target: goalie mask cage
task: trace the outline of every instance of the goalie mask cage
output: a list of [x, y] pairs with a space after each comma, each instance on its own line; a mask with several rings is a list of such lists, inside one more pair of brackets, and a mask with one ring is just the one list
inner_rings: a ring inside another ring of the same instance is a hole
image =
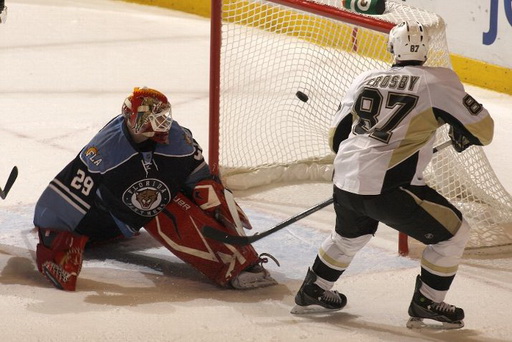
[[[392, 62], [392, 56], [387, 51], [387, 39], [390, 28], [404, 19], [415, 20], [423, 24], [430, 38], [429, 58], [425, 65], [451, 67], [443, 20], [435, 14], [388, 0], [384, 15], [368, 16], [354, 13], [343, 9], [340, 0], [326, 0], [314, 2], [306, 0], [212, 0], [209, 161], [214, 173], [218, 173], [228, 188], [240, 190], [267, 184], [294, 181], [331, 181], [333, 156], [328, 145], [328, 132], [332, 118], [346, 90], [356, 76], [369, 69], [387, 69]], [[496, 177], [481, 147], [474, 146], [459, 154], [449, 147], [435, 154], [425, 173], [427, 183], [447, 198], [462, 211], [472, 228], [467, 248], [482, 251], [484, 247], [508, 246], [512, 244], [512, 199]], [[400, 233], [399, 248], [400, 254], [408, 254], [407, 237]], [[436, 145], [448, 140], [446, 125], [437, 132]], [[299, 90], [307, 96], [301, 99], [296, 95]]]

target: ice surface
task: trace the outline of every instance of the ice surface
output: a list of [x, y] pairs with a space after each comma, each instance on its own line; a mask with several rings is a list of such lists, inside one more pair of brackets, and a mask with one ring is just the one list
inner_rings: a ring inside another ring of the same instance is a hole
[[[57, 291], [37, 272], [34, 253], [37, 238], [32, 228], [32, 213], [35, 202], [50, 180], [110, 118], [119, 113], [123, 99], [136, 86], [146, 85], [165, 92], [172, 101], [174, 118], [192, 130], [199, 142], [207, 149], [208, 127], [208, 87], [209, 23], [207, 19], [167, 10], [106, 0], [10, 0], [9, 21], [0, 27], [0, 148], [2, 152], [0, 167], [0, 187], [4, 184], [13, 165], [19, 166], [20, 176], [6, 199], [0, 202], [0, 341], [336, 341], [510, 341], [512, 334], [510, 306], [512, 302], [512, 255], [506, 254], [465, 257], [447, 301], [466, 309], [465, 329], [445, 332], [413, 331], [406, 328], [407, 310], [419, 265], [417, 257], [403, 258], [397, 255], [397, 233], [383, 226], [334, 288], [347, 294], [349, 302], [343, 311], [329, 316], [297, 317], [289, 314], [295, 294], [323, 239], [331, 232], [334, 217], [332, 209], [325, 209], [255, 244], [258, 251], [271, 253], [279, 259], [281, 268], [269, 262], [268, 268], [280, 284], [274, 287], [248, 291], [221, 290], [158, 245], [145, 233], [135, 239], [87, 250], [76, 293]], [[247, 211], [256, 229], [266, 229], [326, 198], [330, 192], [329, 184], [296, 184], [236, 193], [240, 203]], [[511, 160], [509, 155], [512, 97], [469, 86], [468, 90], [490, 110], [496, 120], [496, 139], [485, 151], [498, 176], [508, 190], [512, 190]]]

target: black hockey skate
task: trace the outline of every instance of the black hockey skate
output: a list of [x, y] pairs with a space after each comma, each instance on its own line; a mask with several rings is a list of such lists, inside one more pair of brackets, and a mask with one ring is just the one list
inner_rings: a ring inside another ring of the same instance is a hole
[[309, 268], [308, 272], [302, 285], [295, 297], [295, 301], [296, 305], [292, 308], [291, 313], [297, 314], [323, 313], [328, 312], [337, 311], [343, 308], [347, 302], [346, 296], [336, 291], [328, 291], [324, 290], [314, 283], [317, 278], [316, 274]]
[[[416, 281], [415, 291], [410, 305], [408, 311], [410, 318], [406, 325], [409, 328], [426, 328], [449, 329], [458, 329], [464, 326], [463, 317], [464, 319], [464, 313], [463, 309], [457, 307], [443, 302], [439, 303], [436, 303], [422, 295], [419, 290], [422, 284], [420, 276], [418, 274]], [[442, 323], [440, 324], [431, 324], [423, 321], [424, 319], [428, 319]]]

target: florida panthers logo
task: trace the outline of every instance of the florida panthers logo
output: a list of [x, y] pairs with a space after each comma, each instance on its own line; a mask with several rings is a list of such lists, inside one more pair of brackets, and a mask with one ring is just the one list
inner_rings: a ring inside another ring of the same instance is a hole
[[139, 192], [137, 192], [135, 196], [136, 200], [143, 209], [150, 209], [153, 204], [157, 201], [158, 197], [158, 193], [156, 190], [152, 189], [146, 189]]
[[170, 201], [171, 198], [169, 189], [164, 183], [157, 179], [145, 179], [134, 183], [123, 193], [123, 202], [132, 210], [139, 215], [147, 217], [153, 217], [160, 213]]

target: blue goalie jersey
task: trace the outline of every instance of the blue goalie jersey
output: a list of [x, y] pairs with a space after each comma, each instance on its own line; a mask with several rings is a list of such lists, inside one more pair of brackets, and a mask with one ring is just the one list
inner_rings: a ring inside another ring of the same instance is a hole
[[211, 176], [208, 166], [203, 158], [201, 148], [193, 138], [191, 132], [174, 121], [169, 132], [169, 144], [158, 144], [151, 140], [138, 144], [134, 143], [124, 123], [124, 117], [120, 115], [110, 121], [50, 183], [37, 202], [35, 210], [34, 224], [41, 228], [82, 232], [100, 229], [105, 225], [115, 225], [123, 234], [128, 236], [142, 227], [165, 208], [177, 193], [192, 188], [200, 180]]

